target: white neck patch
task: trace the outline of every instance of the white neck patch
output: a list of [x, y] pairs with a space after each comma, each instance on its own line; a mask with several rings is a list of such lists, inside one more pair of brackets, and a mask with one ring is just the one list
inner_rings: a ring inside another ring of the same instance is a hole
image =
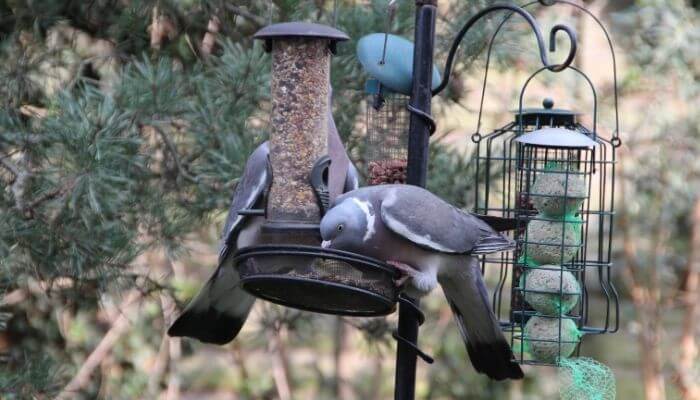
[[352, 198], [353, 203], [363, 212], [365, 216], [367, 229], [363, 237], [364, 242], [368, 241], [375, 233], [375, 226], [374, 228], [375, 220], [375, 214], [372, 206], [370, 202], [360, 200], [356, 198]]

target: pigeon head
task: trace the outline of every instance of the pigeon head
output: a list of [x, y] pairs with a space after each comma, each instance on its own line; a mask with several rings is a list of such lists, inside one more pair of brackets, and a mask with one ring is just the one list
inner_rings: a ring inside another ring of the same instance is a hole
[[320, 224], [320, 230], [323, 241], [322, 246], [337, 249], [352, 251], [361, 248], [365, 242], [369, 239], [374, 231], [374, 220], [375, 216], [372, 205], [368, 202], [363, 201], [356, 198], [349, 198], [330, 209], [323, 218]]

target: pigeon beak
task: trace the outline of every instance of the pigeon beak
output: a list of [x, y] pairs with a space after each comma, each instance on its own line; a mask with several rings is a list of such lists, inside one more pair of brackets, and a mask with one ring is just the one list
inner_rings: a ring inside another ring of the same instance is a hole
[[324, 248], [329, 248], [331, 244], [331, 241], [329, 240], [324, 240], [323, 242], [322, 240], [321, 247]]

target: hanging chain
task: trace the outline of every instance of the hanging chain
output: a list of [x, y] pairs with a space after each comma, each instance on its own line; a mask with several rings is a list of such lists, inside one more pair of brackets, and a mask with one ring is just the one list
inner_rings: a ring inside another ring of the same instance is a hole
[[270, 25], [272, 24], [273, 16], [273, 2], [272, 0], [268, 0], [268, 25]]
[[338, 9], [338, 0], [334, 0], [333, 7], [333, 12], [332, 16], [333, 22], [333, 27], [336, 28], [337, 28]]

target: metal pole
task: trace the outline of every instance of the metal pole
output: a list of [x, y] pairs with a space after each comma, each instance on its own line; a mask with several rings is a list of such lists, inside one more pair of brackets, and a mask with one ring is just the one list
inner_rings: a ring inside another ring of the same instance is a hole
[[410, 105], [415, 110], [411, 114], [409, 129], [407, 183], [418, 186], [425, 187], [426, 183], [428, 160], [428, 146], [432, 119], [425, 117], [430, 115], [431, 110], [434, 38], [435, 32], [435, 23], [437, 8], [437, 0], [416, 0], [415, 39], [413, 66], [413, 82]]
[[[431, 111], [432, 85], [432, 75], [435, 23], [437, 7], [437, 0], [416, 0], [416, 8], [413, 68], [413, 84], [410, 102], [411, 115], [409, 130], [407, 180], [407, 184], [425, 187], [427, 175], [428, 157], [428, 146], [432, 121], [429, 117]], [[413, 400], [415, 396], [415, 388], [417, 356], [415, 350], [399, 339], [397, 347], [395, 386], [395, 400]], [[399, 308], [398, 335], [415, 345], [417, 343], [419, 324], [419, 316], [411, 305], [400, 304]], [[415, 306], [419, 306], [419, 301], [415, 299], [410, 299]]]

